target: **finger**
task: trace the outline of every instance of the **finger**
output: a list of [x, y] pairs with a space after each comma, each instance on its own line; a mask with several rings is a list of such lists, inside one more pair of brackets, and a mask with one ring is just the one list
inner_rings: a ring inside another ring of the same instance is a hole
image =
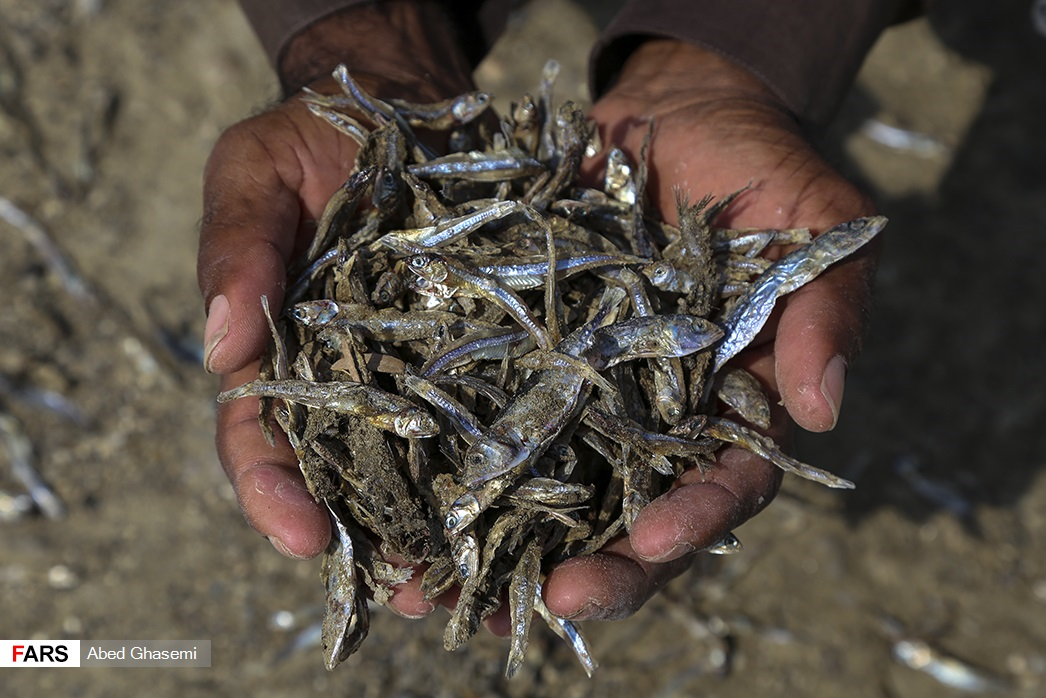
[[421, 618], [433, 612], [440, 602], [439, 598], [430, 600], [426, 598], [421, 587], [424, 574], [428, 566], [427, 564], [415, 565], [408, 565], [403, 559], [396, 556], [388, 556], [385, 561], [398, 567], [413, 567], [413, 573], [408, 580], [392, 587], [392, 596], [386, 604], [393, 612], [403, 617], [413, 619]]
[[809, 431], [820, 432], [831, 430], [837, 422], [843, 396], [847, 366], [857, 357], [870, 312], [874, 266], [873, 251], [862, 252], [861, 256], [833, 268], [811, 283], [799, 289], [785, 299], [775, 339], [776, 376], [783, 403], [796, 424]]
[[[236, 493], [244, 517], [253, 528], [268, 538], [281, 553], [296, 558], [311, 558], [323, 551], [329, 542], [331, 531], [327, 512], [317, 503], [309, 492], [301, 475], [296, 456], [285, 439], [278, 440], [275, 449], [265, 441], [258, 423], [258, 401], [252, 398], [244, 398], [219, 405], [217, 420], [217, 448], [219, 457]], [[253, 366], [222, 378], [223, 389], [233, 387], [257, 376], [257, 368]]]
[[[715, 465], [703, 473], [698, 467], [685, 471], [675, 483], [674, 488], [649, 504], [638, 515], [630, 533], [632, 544], [640, 557], [653, 562], [664, 562], [714, 545], [726, 534], [756, 514], [772, 500], [780, 485], [782, 472], [770, 463], [739, 447], [730, 446], [717, 452]], [[790, 422], [784, 410], [776, 404], [777, 394], [773, 382], [774, 357], [768, 345], [747, 348], [732, 361], [732, 365], [743, 368], [762, 381], [771, 403], [771, 428], [761, 431], [779, 444], [785, 441]], [[725, 416], [735, 418], [728, 409]]]
[[691, 560], [686, 556], [664, 563], [652, 563], [641, 559], [632, 547], [629, 538], [620, 538], [594, 554], [572, 558], [556, 566], [546, 578], [543, 591], [546, 605], [553, 614], [571, 620], [597, 619], [602, 620], [620, 619], [630, 616], [669, 581], [687, 569]]
[[287, 182], [261, 134], [248, 121], [224, 133], [210, 156], [204, 175], [204, 213], [202, 218], [198, 262], [198, 280], [209, 313], [205, 333], [205, 366], [210, 371], [223, 374], [240, 369], [260, 354], [267, 340], [268, 332], [259, 301], [261, 295], [269, 296], [270, 307], [281, 307], [286, 263], [292, 249], [300, 215], [297, 195]]
[[666, 562], [709, 547], [720, 541], [724, 535], [739, 526], [757, 513], [773, 499], [781, 480], [780, 471], [771, 464], [740, 448], [730, 447], [721, 452], [713, 469], [703, 474], [696, 470], [686, 472], [678, 481], [678, 486], [653, 501], [639, 513], [630, 534], [633, 547], [639, 557], [652, 562]]
[[489, 616], [483, 620], [483, 624], [487, 631], [497, 637], [504, 638], [508, 637], [514, 630], [510, 610], [507, 603], [504, 602]]
[[[418, 618], [428, 614], [438, 606], [443, 606], [452, 614], [460, 598], [461, 587], [456, 585], [432, 600], [426, 600], [420, 592], [421, 568], [417, 569], [415, 576], [405, 584], [397, 586], [390, 604], [394, 612], [409, 618]], [[512, 631], [512, 624], [509, 609], [503, 598], [501, 605], [490, 615], [483, 619], [483, 626], [496, 637], [507, 637]], [[418, 580], [416, 590], [413, 583], [415, 578]], [[416, 611], [418, 615], [411, 615], [410, 610]]]

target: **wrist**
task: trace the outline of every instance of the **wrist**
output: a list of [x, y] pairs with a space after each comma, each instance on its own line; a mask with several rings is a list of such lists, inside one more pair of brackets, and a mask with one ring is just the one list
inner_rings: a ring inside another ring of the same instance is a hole
[[292, 38], [278, 61], [277, 70], [285, 96], [293, 94], [303, 87], [328, 77], [339, 64], [345, 64], [352, 75], [369, 76], [368, 82], [380, 85], [377, 96], [406, 98], [418, 101], [435, 101], [473, 89], [469, 63], [456, 40], [454, 23], [438, 3], [427, 0], [387, 0], [381, 3], [353, 6], [315, 22]]

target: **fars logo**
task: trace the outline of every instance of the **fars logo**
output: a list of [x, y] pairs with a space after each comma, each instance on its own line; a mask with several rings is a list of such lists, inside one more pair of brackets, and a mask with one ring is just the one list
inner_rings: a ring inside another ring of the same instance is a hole
[[80, 667], [80, 640], [0, 640], [0, 667], [40, 668], [45, 667]]

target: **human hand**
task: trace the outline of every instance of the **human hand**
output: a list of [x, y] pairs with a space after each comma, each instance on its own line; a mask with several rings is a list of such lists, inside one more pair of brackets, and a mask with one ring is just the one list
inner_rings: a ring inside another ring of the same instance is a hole
[[[233, 126], [222, 135], [211, 154], [204, 175], [204, 199], [198, 262], [199, 283], [208, 313], [205, 335], [205, 367], [220, 376], [223, 391], [258, 377], [258, 359], [270, 338], [259, 297], [266, 295], [274, 311], [282, 307], [288, 264], [309, 245], [313, 228], [332, 193], [346, 181], [357, 157], [357, 144], [311, 114], [300, 100], [293, 97], [269, 110]], [[307, 82], [324, 94], [338, 91], [332, 80], [315, 78], [328, 75], [341, 62], [371, 95], [430, 102], [472, 90], [469, 65], [451, 39], [452, 32], [443, 13], [428, 3], [392, 2], [355, 8], [315, 24], [293, 40], [280, 67], [281, 81], [293, 91]], [[304, 559], [324, 551], [331, 535], [328, 513], [308, 492], [291, 446], [283, 438], [271, 449], [258, 427], [258, 400], [247, 398], [218, 405], [216, 448], [248, 522], [284, 555]], [[398, 587], [390, 605], [403, 615], [416, 616], [432, 610], [433, 605], [421, 597], [419, 573], [410, 583]]]
[[[752, 184], [715, 222], [721, 227], [809, 228], [817, 235], [836, 224], [873, 213], [871, 202], [820, 158], [803, 136], [793, 117], [768, 88], [745, 70], [709, 51], [671, 40], [651, 40], [631, 55], [617, 84], [593, 106], [590, 116], [600, 124], [602, 142], [618, 144], [637, 163], [650, 118], [654, 119], [654, 133], [649, 149], [648, 196], [667, 221], [676, 222], [675, 187], [697, 199], [709, 193], [719, 198]], [[568, 560], [552, 571], [544, 584], [546, 605], [555, 613], [571, 619], [620, 618], [632, 614], [656, 591], [687, 568], [694, 552], [708, 547], [765, 507], [777, 492], [781, 473], [772, 465], [735, 446], [720, 451], [717, 465], [705, 474], [687, 471], [666, 494], [641, 510], [628, 537], [617, 540], [595, 555]], [[837, 421], [847, 367], [858, 352], [870, 302], [875, 253], [867, 248], [781, 300], [773, 316], [754, 342], [731, 362], [750, 371], [762, 382], [775, 409], [769, 435], [781, 444], [794, 422], [808, 431], [830, 431]]]

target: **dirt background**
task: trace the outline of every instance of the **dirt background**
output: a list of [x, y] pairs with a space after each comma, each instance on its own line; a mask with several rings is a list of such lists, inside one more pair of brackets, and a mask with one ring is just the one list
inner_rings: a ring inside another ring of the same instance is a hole
[[[0, 411], [15, 418], [32, 444], [32, 460], [69, 510], [61, 521], [31, 515], [0, 523], [0, 639], [211, 639], [214, 665], [208, 669], [7, 671], [0, 681], [4, 695], [151, 696], [219, 695], [470, 696], [831, 696], [903, 698], [958, 695], [956, 690], [891, 658], [891, 645], [900, 637], [914, 637], [1003, 681], [997, 695], [1046, 696], [1046, 365], [1045, 261], [1040, 251], [1046, 226], [1046, 37], [1033, 31], [1032, 0], [942, 2], [934, 16], [892, 29], [879, 43], [823, 147], [839, 167], [870, 190], [891, 221], [879, 279], [877, 311], [863, 358], [850, 375], [842, 419], [833, 434], [799, 438], [800, 456], [858, 482], [855, 492], [826, 491], [791, 478], [769, 510], [737, 531], [746, 547], [740, 556], [704, 559], [630, 620], [584, 626], [601, 668], [589, 681], [560, 641], [536, 626], [526, 667], [511, 683], [501, 678], [506, 644], [484, 635], [453, 655], [440, 648], [445, 614], [410, 622], [378, 610], [363, 650], [330, 674], [309, 634], [322, 613], [318, 563], [285, 560], [244, 524], [212, 450], [215, 380], [198, 368], [203, 316], [194, 274], [201, 167], [220, 130], [275, 98], [275, 80], [234, 2], [144, 3], [128, 0], [0, 0], [0, 194], [42, 223], [94, 292], [80, 297], [64, 286], [24, 228], [0, 222], [0, 384]], [[533, 87], [547, 56], [565, 64], [559, 92], [585, 98], [584, 56], [611, 4], [537, 0], [517, 14], [509, 34], [478, 72], [480, 83], [509, 99]], [[9, 512], [23, 492], [0, 448], [0, 513]], [[925, 135], [896, 148], [875, 139], [877, 122]], [[34, 389], [62, 395], [79, 411], [76, 420], [37, 404]]]

